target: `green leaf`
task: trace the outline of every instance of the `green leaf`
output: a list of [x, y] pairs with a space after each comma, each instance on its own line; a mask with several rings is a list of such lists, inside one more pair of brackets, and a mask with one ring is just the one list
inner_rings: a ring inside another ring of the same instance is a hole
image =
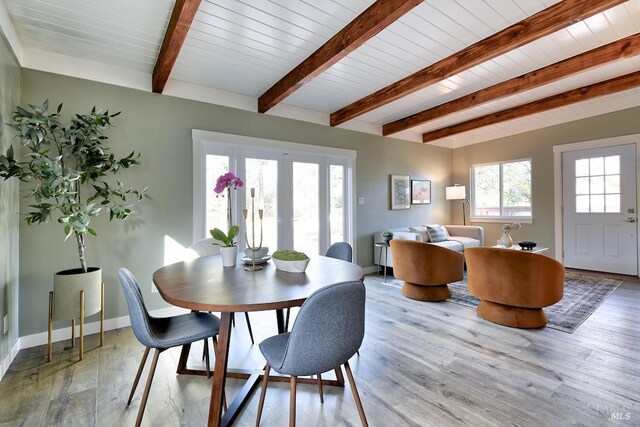
[[87, 230], [91, 235], [96, 236], [97, 236], [97, 234], [94, 229], [90, 228], [87, 228]]

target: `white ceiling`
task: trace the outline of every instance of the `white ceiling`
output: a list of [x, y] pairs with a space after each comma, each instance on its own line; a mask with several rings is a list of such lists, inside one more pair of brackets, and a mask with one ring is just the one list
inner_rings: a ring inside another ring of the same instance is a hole
[[[203, 0], [170, 77], [167, 88], [180, 88], [181, 93], [167, 93], [256, 110], [259, 96], [372, 4], [374, 0], [259, 0]], [[460, 50], [555, 3], [559, 0], [426, 0], [352, 53], [288, 97], [270, 113], [301, 117], [326, 124], [330, 113]], [[173, 7], [170, 0], [1, 0], [4, 4], [24, 51], [23, 66], [122, 84], [131, 76], [147, 76], [151, 74]], [[372, 111], [343, 126], [381, 133], [381, 125], [473, 92], [640, 31], [640, 0], [630, 1]], [[631, 72], [640, 70], [640, 56], [611, 63], [545, 86], [444, 117], [395, 136], [418, 141], [422, 133]], [[562, 115], [544, 113], [468, 132], [438, 141], [437, 145], [460, 146], [561, 122], [640, 105], [640, 90], [632, 90], [562, 108]], [[107, 71], [102, 74], [83, 70], [98, 69], [103, 65]], [[63, 61], [67, 65], [47, 65]]]

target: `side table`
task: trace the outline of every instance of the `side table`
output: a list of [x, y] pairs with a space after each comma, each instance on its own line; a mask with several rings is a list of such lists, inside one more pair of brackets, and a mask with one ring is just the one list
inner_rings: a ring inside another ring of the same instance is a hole
[[376, 277], [379, 277], [382, 254], [383, 250], [384, 252], [385, 263], [383, 268], [384, 274], [384, 283], [386, 283], [387, 277], [387, 270], [388, 252], [388, 248], [391, 246], [387, 243], [385, 242], [377, 242], [373, 245], [380, 248], [378, 259], [378, 269]]

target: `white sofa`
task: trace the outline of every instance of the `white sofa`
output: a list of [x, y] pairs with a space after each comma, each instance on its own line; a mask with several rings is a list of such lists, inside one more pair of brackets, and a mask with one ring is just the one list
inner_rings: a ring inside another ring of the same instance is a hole
[[[444, 225], [449, 235], [446, 241], [434, 243], [458, 252], [463, 252], [465, 248], [469, 247], [484, 246], [484, 231], [483, 227], [477, 226], [449, 225]], [[412, 231], [410, 226], [405, 228], [391, 229], [387, 230], [394, 233], [394, 239], [404, 239], [429, 242], [428, 234], [417, 231]], [[385, 265], [384, 251], [379, 259], [381, 248], [374, 245], [374, 263], [377, 265], [380, 258], [380, 267]], [[393, 267], [392, 257], [390, 248], [388, 248], [386, 267]], [[381, 242], [385, 240], [382, 236], [382, 231], [374, 234], [374, 243]]]

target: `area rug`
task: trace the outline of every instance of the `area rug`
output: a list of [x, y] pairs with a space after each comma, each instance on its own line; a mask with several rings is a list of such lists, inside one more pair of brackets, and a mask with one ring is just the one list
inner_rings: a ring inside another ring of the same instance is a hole
[[[571, 333], [591, 315], [602, 303], [623, 281], [580, 272], [566, 271], [565, 276], [564, 298], [557, 303], [544, 309], [548, 319], [548, 327], [565, 332]], [[464, 280], [449, 284], [453, 296], [447, 301], [474, 308], [478, 305], [479, 299], [468, 294], [466, 275]], [[403, 282], [393, 278], [390, 283], [395, 286], [401, 286]]]

